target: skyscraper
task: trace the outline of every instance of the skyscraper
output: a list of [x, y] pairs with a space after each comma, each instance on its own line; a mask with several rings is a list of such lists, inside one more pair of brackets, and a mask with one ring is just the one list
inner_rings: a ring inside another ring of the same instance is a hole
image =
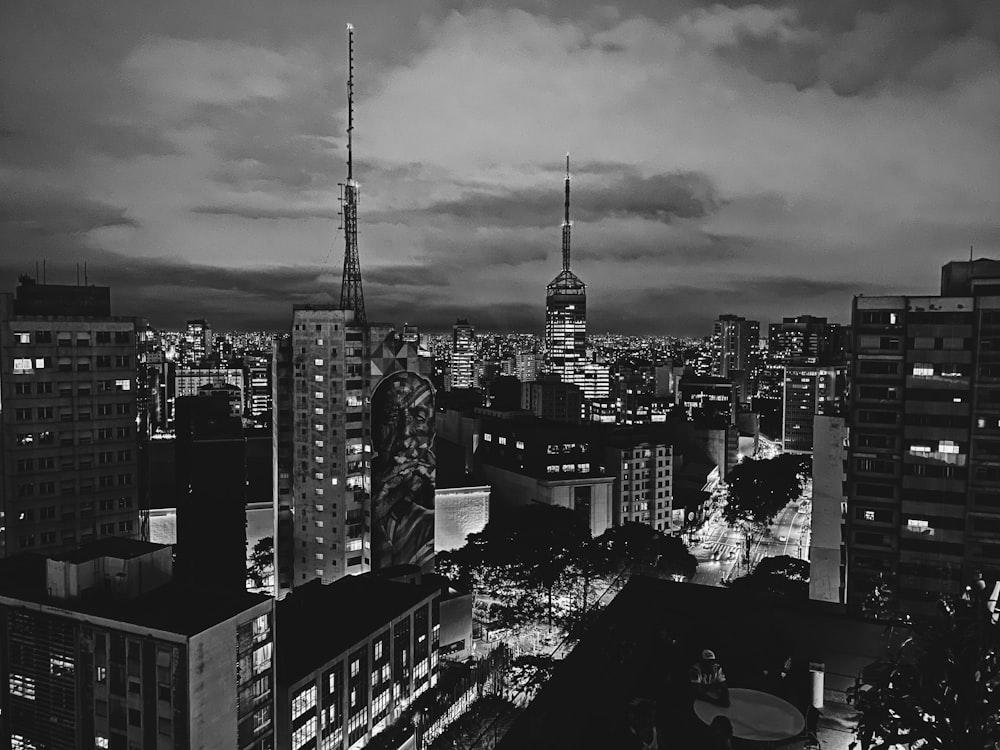
[[213, 351], [212, 342], [212, 328], [205, 319], [187, 320], [187, 330], [183, 339], [182, 358], [182, 364], [187, 367], [200, 367], [203, 362]]
[[585, 379], [581, 369], [586, 361], [586, 285], [570, 269], [570, 246], [571, 224], [569, 216], [570, 192], [569, 155], [566, 156], [565, 211], [562, 229], [562, 271], [547, 285], [546, 300], [545, 345], [546, 371], [558, 375], [563, 382], [583, 386]]
[[713, 338], [714, 349], [713, 366], [713, 376], [732, 378], [735, 370], [747, 374], [753, 366], [758, 347], [760, 325], [758, 321], [748, 320], [740, 316], [728, 314], [720, 316], [714, 325]]
[[1000, 330], [1000, 300], [995, 295], [1000, 279], [1000, 262], [981, 260], [945, 265], [942, 276], [942, 296], [855, 297], [853, 306], [846, 533], [848, 573], [847, 603], [860, 606], [877, 581], [888, 584], [903, 611], [931, 609], [940, 593], [959, 594], [979, 571], [989, 580], [1000, 575]]
[[56, 553], [100, 537], [119, 536], [143, 538], [146, 514], [140, 511], [136, 417], [136, 319], [111, 316], [109, 287], [40, 284], [24, 276], [14, 295], [0, 294], [0, 350], [3, 354], [0, 387], [0, 558], [23, 550]]
[[450, 354], [449, 389], [474, 388], [477, 384], [475, 368], [476, 353], [474, 328], [466, 319], [458, 319], [453, 329], [452, 343]]

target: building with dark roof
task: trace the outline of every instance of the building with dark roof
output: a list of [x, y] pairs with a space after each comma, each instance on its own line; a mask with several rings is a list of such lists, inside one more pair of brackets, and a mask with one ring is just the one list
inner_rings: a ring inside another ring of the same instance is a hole
[[0, 561], [0, 736], [11, 737], [11, 748], [158, 748], [226, 747], [255, 750], [273, 747], [273, 600], [261, 595], [220, 591], [174, 582], [171, 547], [124, 539], [107, 539], [54, 558], [28, 553]]
[[22, 551], [56, 554], [107, 536], [148, 537], [148, 515], [140, 488], [137, 426], [136, 319], [111, 316], [109, 287], [40, 284], [24, 276], [14, 295], [0, 294], [0, 554], [0, 558]]
[[385, 570], [362, 576], [347, 576], [327, 585], [316, 579], [298, 587], [277, 604], [278, 659], [276, 719], [278, 748], [320, 747], [339, 750], [359, 746], [392, 724], [419, 695], [437, 682], [441, 583], [435, 576], [422, 583], [409, 582], [420, 570]]

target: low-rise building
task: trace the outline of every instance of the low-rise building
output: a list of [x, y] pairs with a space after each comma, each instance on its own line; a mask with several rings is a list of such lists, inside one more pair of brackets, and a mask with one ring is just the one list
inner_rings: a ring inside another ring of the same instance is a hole
[[415, 583], [390, 580], [380, 573], [346, 577], [325, 585], [318, 578], [296, 588], [277, 604], [278, 660], [276, 721], [278, 750], [308, 747], [338, 750], [360, 747], [391, 724], [422, 693], [437, 682], [440, 623], [440, 582]]
[[161, 750], [204, 747], [264, 750], [273, 747], [273, 600], [262, 595], [183, 585], [173, 581], [171, 547], [112, 537], [55, 558], [26, 552], [0, 563], [0, 737], [10, 738], [10, 748], [93, 748]]

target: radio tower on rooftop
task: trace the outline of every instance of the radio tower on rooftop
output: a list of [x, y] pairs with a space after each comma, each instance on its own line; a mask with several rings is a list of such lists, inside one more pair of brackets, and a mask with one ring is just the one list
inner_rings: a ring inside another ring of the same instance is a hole
[[348, 91], [347, 160], [347, 180], [342, 186], [342, 219], [345, 238], [345, 249], [340, 306], [341, 310], [354, 310], [356, 324], [366, 326], [367, 322], [363, 292], [357, 240], [357, 206], [359, 187], [353, 176], [352, 152], [353, 113], [353, 25], [348, 22], [349, 70], [347, 86]]

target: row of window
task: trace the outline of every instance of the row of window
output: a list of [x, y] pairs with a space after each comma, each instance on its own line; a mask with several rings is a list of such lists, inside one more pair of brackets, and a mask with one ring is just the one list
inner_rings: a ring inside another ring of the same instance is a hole
[[12, 363], [13, 374], [17, 375], [34, 373], [36, 371], [55, 368], [58, 372], [89, 372], [93, 369], [124, 369], [132, 366], [132, 355], [99, 355], [92, 358], [88, 357], [68, 358], [58, 358], [54, 365], [52, 357], [27, 358], [23, 357], [13, 358]]
[[[16, 491], [17, 497], [22, 498], [53, 495], [57, 494], [55, 481], [44, 481], [39, 483], [29, 482], [19, 484]], [[130, 487], [133, 482], [133, 475], [129, 472], [114, 475], [110, 474], [98, 476], [96, 487], [100, 489], [109, 489], [113, 487]], [[78, 494], [76, 480], [72, 479], [68, 479], [59, 481], [58, 494], [65, 496]], [[95, 484], [93, 478], [81, 478], [79, 482], [79, 494], [86, 494], [95, 490]]]
[[52, 330], [37, 330], [33, 332], [27, 331], [20, 331], [13, 333], [16, 343], [21, 344], [50, 344], [54, 342], [61, 346], [71, 345], [75, 341], [77, 346], [89, 346], [93, 340], [98, 344], [127, 344], [132, 341], [131, 331], [97, 331], [93, 333], [86, 331], [67, 332], [61, 331], [56, 333], [54, 339]]
[[[50, 382], [37, 382], [20, 380], [15, 383], [15, 395], [21, 396], [32, 395], [47, 395], [54, 393], [54, 384]], [[131, 379], [102, 380], [94, 381], [93, 385], [98, 393], [107, 393], [131, 390]], [[92, 384], [88, 382], [76, 384], [69, 382], [57, 383], [57, 391], [61, 397], [72, 397], [75, 387], [77, 395], [87, 397], [92, 395]]]

